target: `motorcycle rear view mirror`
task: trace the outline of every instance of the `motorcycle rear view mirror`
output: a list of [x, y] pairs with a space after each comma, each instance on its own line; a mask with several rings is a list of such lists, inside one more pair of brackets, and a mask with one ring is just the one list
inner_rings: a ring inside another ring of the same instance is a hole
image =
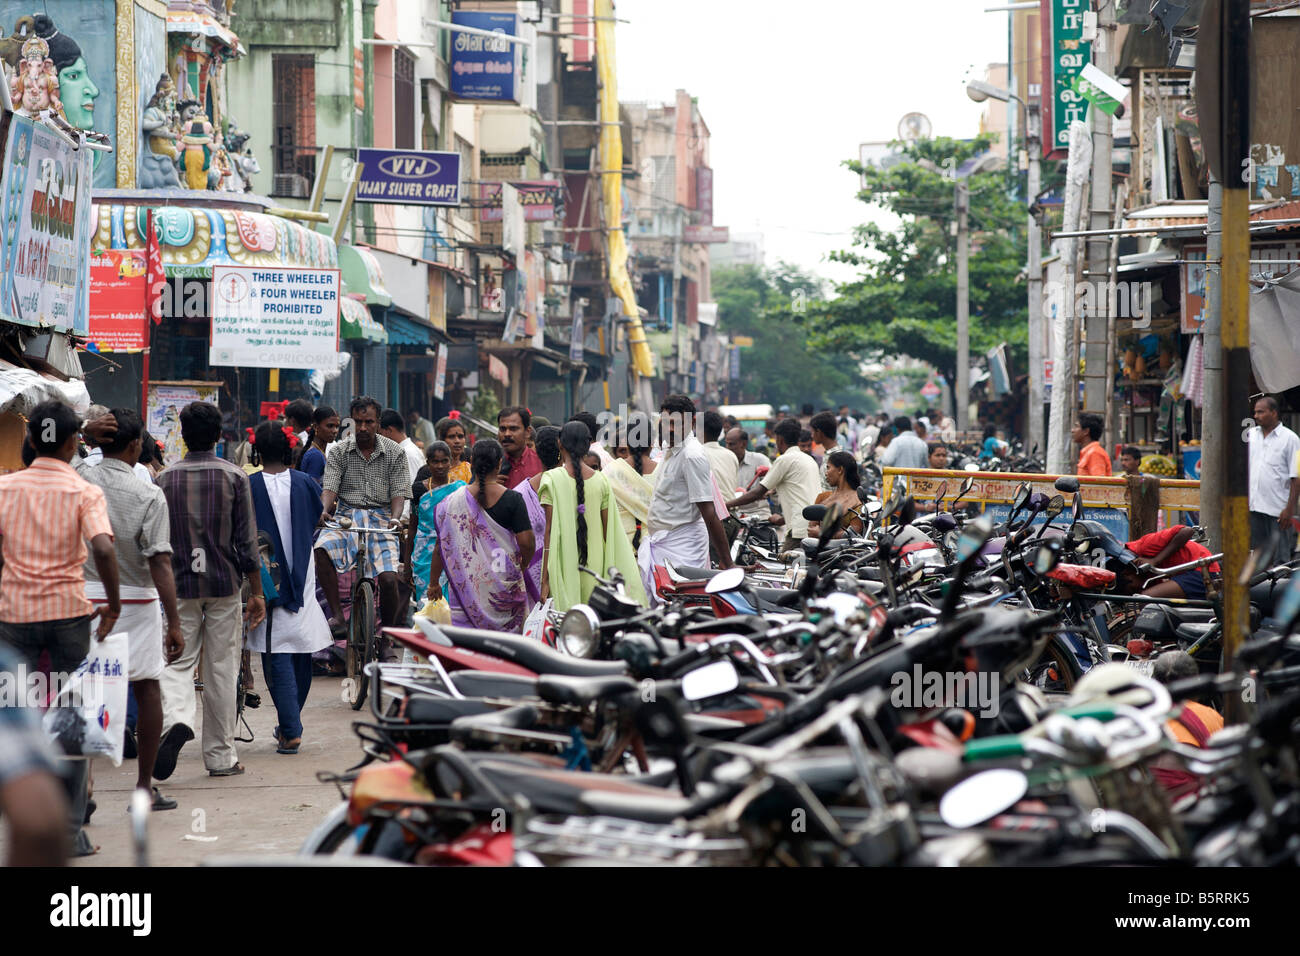
[[1040, 576], [1046, 575], [1056, 567], [1060, 560], [1061, 544], [1059, 539], [1048, 539], [1038, 546], [1033, 558], [1033, 566], [1036, 573]]
[[1046, 507], [1044, 512], [1049, 519], [1055, 518], [1064, 511], [1065, 501], [1063, 495], [1057, 494], [1050, 499]]
[[737, 590], [743, 583], [745, 575], [744, 569], [734, 567], [722, 571], [710, 578], [705, 587], [705, 592], [710, 595], [725, 592]]
[[909, 525], [914, 521], [916, 514], [915, 503], [910, 496], [903, 501], [899, 515], [899, 523], [904, 526]]
[[1065, 493], [1077, 493], [1080, 486], [1077, 476], [1060, 476], [1055, 480], [1054, 485], [1055, 490]]
[[1001, 768], [978, 773], [953, 786], [941, 798], [939, 808], [941, 818], [946, 825], [958, 829], [963, 829], [978, 825], [1008, 810], [1023, 798], [1028, 789], [1028, 777], [1019, 770]]
[[681, 680], [682, 696], [688, 700], [695, 701], [717, 696], [731, 692], [739, 686], [739, 676], [732, 661], [722, 660], [700, 667], [684, 675]]
[[878, 501], [872, 501], [867, 504], [867, 512], [869, 516], [876, 518], [880, 516], [883, 510], [883, 505]]
[[948, 484], [946, 480], [940, 483], [936, 491], [934, 499], [937, 505], [946, 497], [948, 489]]
[[860, 485], [855, 491], [860, 502], [867, 503], [871, 495], [870, 489], [865, 485]]
[[1017, 489], [1013, 501], [1013, 510], [1019, 511], [1025, 507], [1029, 500], [1031, 491], [1030, 486], [1028, 482], [1022, 482]]
[[958, 498], [964, 497], [970, 493], [973, 488], [975, 480], [973, 476], [967, 476], [960, 485]]
[[810, 505], [803, 508], [802, 515], [805, 520], [821, 522], [825, 515], [828, 507], [824, 505]]
[[1083, 520], [1084, 516], [1084, 507], [1081, 492], [1075, 492], [1073, 500], [1073, 518], [1075, 522]]
[[959, 561], [965, 561], [977, 554], [991, 536], [993, 528], [991, 520], [987, 515], [983, 515], [964, 526], [957, 542], [956, 553]]

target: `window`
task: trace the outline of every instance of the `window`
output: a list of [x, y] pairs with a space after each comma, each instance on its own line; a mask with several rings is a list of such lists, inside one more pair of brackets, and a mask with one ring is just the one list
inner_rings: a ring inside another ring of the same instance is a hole
[[315, 120], [316, 111], [313, 55], [278, 55], [273, 55], [272, 66], [273, 79], [274, 171], [272, 196], [307, 198], [314, 183], [316, 169]]
[[414, 74], [415, 60], [409, 54], [400, 49], [394, 49], [393, 65], [394, 147], [400, 149], [415, 149], [416, 109]]

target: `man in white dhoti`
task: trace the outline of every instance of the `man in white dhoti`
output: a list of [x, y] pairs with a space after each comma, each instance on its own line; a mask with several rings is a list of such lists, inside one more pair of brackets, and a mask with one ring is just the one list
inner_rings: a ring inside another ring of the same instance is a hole
[[661, 436], [667, 450], [656, 470], [657, 479], [646, 522], [647, 535], [643, 538], [637, 555], [647, 596], [653, 604], [659, 601], [654, 582], [654, 567], [669, 562], [676, 566], [709, 567], [709, 547], [712, 542], [722, 568], [732, 567], [725, 534], [716, 507], [710, 462], [693, 430], [696, 409], [692, 400], [684, 395], [669, 395], [662, 404], [660, 422]]
[[[116, 434], [102, 443], [102, 463], [79, 471], [81, 477], [103, 490], [112, 527], [120, 577], [121, 613], [111, 633], [128, 634], [128, 677], [137, 702], [137, 788], [150, 793], [153, 810], [176, 809], [178, 801], [163, 795], [150, 784], [160, 744], [163, 719], [160, 680], [165, 664], [179, 659], [184, 647], [171, 562], [169, 509], [164, 494], [155, 484], [142, 482], [133, 471], [142, 450], [144, 428], [140, 416], [129, 408], [115, 408], [110, 411], [116, 422]], [[87, 598], [98, 606], [108, 600], [92, 559], [85, 566]], [[167, 624], [165, 634], [161, 623], [165, 611]]]

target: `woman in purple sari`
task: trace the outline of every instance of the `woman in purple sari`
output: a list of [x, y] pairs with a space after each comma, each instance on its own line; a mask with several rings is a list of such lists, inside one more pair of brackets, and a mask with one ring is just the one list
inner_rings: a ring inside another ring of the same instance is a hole
[[453, 492], [436, 506], [437, 549], [432, 556], [429, 581], [437, 581], [445, 571], [453, 626], [520, 633], [529, 609], [538, 599], [538, 589], [526, 572], [535, 550], [535, 539], [524, 498], [517, 492], [504, 488], [498, 478], [504, 453], [501, 445], [493, 439], [482, 439], [474, 444], [471, 462], [472, 482], [460, 491]]
[[[544, 471], [517, 484], [514, 490], [520, 493], [525, 501], [535, 541], [546, 542], [546, 527], [545, 512], [538, 495], [538, 489], [544, 472], [560, 464], [559, 426], [543, 426], [536, 430], [534, 439], [535, 449], [542, 463]], [[530, 586], [540, 593], [543, 553], [545, 548], [535, 548], [532, 560], [527, 567]]]

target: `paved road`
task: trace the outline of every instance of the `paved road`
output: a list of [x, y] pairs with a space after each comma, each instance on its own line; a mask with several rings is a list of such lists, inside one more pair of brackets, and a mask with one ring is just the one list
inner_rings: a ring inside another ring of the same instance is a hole
[[[341, 700], [341, 679], [316, 677], [303, 715], [304, 733], [301, 751], [293, 756], [276, 754], [272, 730], [276, 723], [274, 707], [266, 690], [258, 658], [255, 654], [256, 691], [262, 695], [262, 706], [244, 713], [254, 733], [254, 742], [237, 744], [238, 759], [247, 768], [243, 776], [210, 778], [203, 765], [199, 742], [201, 732], [183, 748], [175, 773], [160, 788], [179, 802], [178, 809], [150, 815], [150, 856], [152, 865], [178, 866], [195, 865], [210, 857], [234, 854], [292, 854], [340, 798], [336, 787], [316, 781], [317, 770], [341, 771], [360, 759], [359, 743], [351, 730], [351, 721], [370, 712], [368, 707], [357, 715]], [[131, 866], [133, 858], [126, 808], [135, 779], [136, 761], [128, 760], [116, 768], [107, 760], [96, 760], [94, 767], [94, 797], [99, 805], [86, 831], [100, 853], [73, 861], [76, 866]]]

